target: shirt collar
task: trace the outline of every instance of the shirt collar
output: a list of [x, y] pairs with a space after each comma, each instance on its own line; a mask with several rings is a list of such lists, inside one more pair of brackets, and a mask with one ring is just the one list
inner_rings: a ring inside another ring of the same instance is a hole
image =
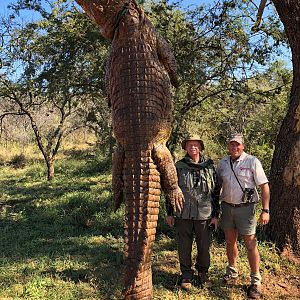
[[[236, 161], [237, 162], [242, 161], [244, 159], [246, 159], [244, 158], [248, 155], [243, 151], [241, 155]], [[226, 158], [227, 161], [230, 162], [230, 156], [229, 154]]]
[[243, 151], [240, 157], [235, 161], [238, 161], [236, 162], [241, 161], [246, 157], [246, 153]]

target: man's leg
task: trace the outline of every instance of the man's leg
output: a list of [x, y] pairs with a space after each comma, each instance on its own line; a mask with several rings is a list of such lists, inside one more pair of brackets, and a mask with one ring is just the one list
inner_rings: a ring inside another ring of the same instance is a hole
[[245, 235], [243, 237], [247, 250], [247, 254], [250, 267], [251, 271], [251, 274], [255, 274], [259, 273], [260, 256], [258, 250], [256, 242], [256, 236], [254, 235]]
[[236, 229], [227, 229], [225, 231], [226, 249], [228, 261], [228, 265], [232, 267], [235, 267], [237, 261], [238, 255], [237, 241], [238, 233]]
[[211, 233], [207, 227], [207, 221], [194, 221], [194, 227], [196, 239], [197, 251], [196, 268], [199, 272], [203, 272], [207, 273], [210, 265], [210, 258], [209, 249], [211, 241]]
[[[256, 227], [255, 206], [250, 206], [244, 209], [244, 216], [243, 221], [245, 218], [248, 222], [241, 227], [241, 234], [243, 237], [244, 242], [247, 250], [247, 254], [250, 267], [251, 271], [250, 278], [251, 276], [251, 283], [247, 290], [247, 295], [249, 298], [256, 299], [260, 298], [262, 296], [261, 289], [261, 276], [259, 270], [260, 261], [260, 257], [257, 246], [255, 233]], [[250, 225], [249, 223], [250, 219]]]
[[256, 299], [261, 297], [261, 276], [259, 270], [260, 261], [260, 257], [257, 246], [256, 241], [256, 236], [254, 235], [245, 235], [243, 237], [247, 251], [248, 259], [251, 271], [250, 278], [251, 276], [251, 284], [248, 289], [247, 293], [248, 297]]
[[208, 229], [208, 221], [202, 221], [198, 220], [200, 221], [194, 221], [194, 227], [196, 239], [197, 249], [197, 255], [195, 268], [197, 269], [198, 273], [198, 280], [200, 285], [207, 283], [208, 285], [212, 285], [209, 281], [208, 275], [208, 271], [210, 264], [210, 252], [209, 252], [211, 241], [211, 230]]
[[187, 220], [177, 219], [175, 224], [177, 232], [178, 251], [179, 257], [180, 267], [182, 274], [182, 278], [191, 280], [193, 275], [192, 266], [192, 254], [193, 232], [193, 224], [192, 220]]
[[235, 217], [235, 208], [232, 207], [224, 202], [221, 202], [221, 209], [220, 226], [224, 232], [225, 236], [226, 244], [226, 248], [228, 263], [226, 270], [225, 276], [223, 278], [223, 283], [229, 283], [232, 279], [236, 279], [238, 275], [238, 272], [235, 266], [237, 261], [238, 253], [237, 243], [238, 231], [236, 228]]
[[238, 231], [235, 229], [227, 229], [224, 231], [225, 235], [226, 245], [226, 250], [228, 262], [228, 266], [226, 268], [226, 273], [224, 277], [224, 281], [226, 282], [230, 280], [231, 279], [236, 279], [238, 275], [238, 272], [236, 266], [238, 256], [237, 239], [238, 235]]

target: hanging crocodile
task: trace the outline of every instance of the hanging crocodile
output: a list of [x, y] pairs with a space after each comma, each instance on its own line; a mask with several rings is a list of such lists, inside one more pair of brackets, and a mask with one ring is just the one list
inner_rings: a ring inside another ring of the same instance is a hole
[[124, 198], [125, 204], [125, 219], [124, 234], [125, 238], [124, 259], [125, 270], [124, 279], [125, 288], [124, 295], [125, 299], [152, 299], [152, 283], [151, 256], [152, 246], [155, 236], [159, 210], [160, 193], [162, 188], [167, 199], [172, 205], [175, 211], [181, 211], [183, 200], [183, 196], [178, 184], [176, 170], [170, 153], [166, 146], [171, 131], [172, 107], [170, 83], [177, 88], [176, 67], [175, 59], [165, 40], [158, 35], [151, 23], [146, 17], [142, 9], [135, 0], [75, 0], [99, 27], [101, 34], [112, 42], [112, 50], [107, 66], [106, 84], [109, 102], [112, 112], [113, 131], [119, 146], [113, 155], [113, 176], [112, 180], [115, 210], [119, 208]]

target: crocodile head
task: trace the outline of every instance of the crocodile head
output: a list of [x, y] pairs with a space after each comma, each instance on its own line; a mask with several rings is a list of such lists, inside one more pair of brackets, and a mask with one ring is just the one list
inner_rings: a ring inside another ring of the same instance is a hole
[[123, 10], [127, 7], [130, 0], [75, 0], [84, 10], [93, 21], [99, 26], [101, 34], [108, 40], [112, 41], [114, 34], [115, 29], [118, 23], [119, 19], [122, 14]]

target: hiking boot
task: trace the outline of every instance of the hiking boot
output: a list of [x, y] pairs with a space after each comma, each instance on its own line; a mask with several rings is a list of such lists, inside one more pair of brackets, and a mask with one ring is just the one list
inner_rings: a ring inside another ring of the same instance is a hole
[[210, 281], [207, 273], [205, 272], [199, 272], [198, 275], [198, 281], [200, 286], [203, 287], [201, 286], [206, 285], [207, 287], [211, 287], [212, 285], [211, 281]]
[[222, 279], [222, 283], [227, 284], [235, 284], [237, 280], [237, 276], [233, 276], [231, 275], [225, 274]]
[[248, 288], [247, 290], [247, 294], [248, 298], [255, 299], [259, 299], [262, 295], [261, 291], [260, 286], [259, 286], [255, 284], [251, 284]]
[[191, 281], [190, 279], [183, 279], [181, 284], [181, 288], [184, 290], [190, 290], [192, 286]]

